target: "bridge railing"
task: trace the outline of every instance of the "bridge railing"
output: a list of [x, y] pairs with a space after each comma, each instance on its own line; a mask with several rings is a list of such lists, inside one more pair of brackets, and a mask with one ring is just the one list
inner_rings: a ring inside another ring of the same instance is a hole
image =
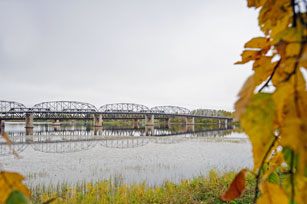
[[49, 112], [51, 111], [50, 108], [12, 108], [7, 112], [24, 112], [22, 113], [27, 112]]
[[77, 112], [78, 113], [82, 112], [86, 113], [91, 112], [97, 112], [96, 109], [63, 109], [63, 112], [76, 113]]

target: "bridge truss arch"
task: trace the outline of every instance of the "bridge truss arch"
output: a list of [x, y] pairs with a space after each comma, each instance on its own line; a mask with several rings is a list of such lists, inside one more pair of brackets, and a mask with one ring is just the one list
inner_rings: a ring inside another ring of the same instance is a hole
[[174, 114], [183, 115], [187, 115], [191, 114], [191, 111], [188, 109], [183, 107], [175, 106], [154, 106], [156, 107], [152, 107], [151, 110], [152, 112], [157, 113]]
[[33, 149], [36, 151], [38, 151], [48, 153], [67, 153], [83, 151], [91, 149], [95, 147], [97, 143], [98, 142], [94, 142], [88, 141], [90, 142], [70, 142], [64, 143], [66, 142], [50, 143], [32, 144]]
[[46, 109], [50, 109], [50, 111], [62, 112], [72, 112], [77, 111], [96, 112], [97, 110], [97, 108], [93, 105], [89, 103], [80, 102], [76, 101], [52, 101], [48, 102], [44, 102], [37, 104], [34, 105], [33, 108]]
[[97, 143], [93, 135], [59, 135], [56, 137], [49, 135], [35, 135], [37, 136], [33, 137], [33, 141], [31, 145], [35, 151], [38, 151], [48, 153], [62, 153], [77, 152], [91, 149], [95, 147]]
[[20, 144], [12, 144], [10, 148], [7, 144], [8, 143], [3, 143], [5, 144], [0, 144], [0, 157], [3, 156], [14, 155], [13, 150], [17, 153], [18, 153], [18, 154], [22, 152], [27, 148], [28, 144], [24, 143]]
[[100, 107], [99, 110], [101, 112], [110, 112], [129, 113], [141, 113], [150, 112], [150, 110], [147, 106], [139, 104], [129, 103], [115, 103], [113, 104], [107, 104]]
[[5, 112], [14, 111], [16, 109], [23, 109], [27, 107], [21, 103], [13, 101], [8, 101], [0, 100], [0, 112]]
[[109, 148], [117, 148], [121, 149], [134, 148], [143, 146], [149, 143], [149, 140], [147, 139], [139, 138], [136, 138], [132, 139], [108, 139], [100, 141], [101, 146], [103, 146]]
[[20, 153], [24, 151], [28, 146], [26, 139], [23, 135], [15, 136], [9, 133], [10, 136], [11, 146], [8, 146], [7, 142], [2, 138], [0, 138], [0, 157], [3, 156], [13, 155], [14, 153], [13, 151], [17, 152], [15, 153]]
[[160, 144], [174, 144], [186, 141], [186, 138], [181, 136], [179, 137], [174, 136], [170, 137], [155, 137], [152, 141], [153, 143]]

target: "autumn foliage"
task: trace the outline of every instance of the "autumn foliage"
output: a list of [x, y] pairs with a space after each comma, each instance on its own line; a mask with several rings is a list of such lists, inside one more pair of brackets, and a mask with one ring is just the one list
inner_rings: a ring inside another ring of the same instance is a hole
[[17, 173], [11, 172], [2, 171], [0, 174], [0, 203], [13, 204], [17, 203], [24, 204], [29, 203], [31, 202], [27, 199], [30, 197], [30, 193], [28, 189], [22, 182], [25, 178], [23, 176]]
[[230, 185], [229, 189], [222, 195], [221, 199], [225, 201], [230, 201], [240, 196], [242, 193], [245, 187], [245, 174], [247, 171], [245, 168], [238, 173]]
[[[306, 81], [303, 74], [307, 72], [307, 0], [247, 0], [248, 7], [255, 8], [259, 13], [258, 22], [263, 35], [253, 38], [244, 45], [245, 49], [241, 55], [242, 59], [235, 64], [252, 63], [253, 74], [247, 79], [239, 93], [239, 98], [235, 105], [236, 119], [241, 121], [242, 127], [251, 140], [254, 162], [254, 168], [250, 173], [255, 175], [256, 179], [255, 194], [255, 203], [287, 204], [292, 203], [302, 204], [307, 203], [307, 96]], [[22, 183], [23, 177], [19, 174], [2, 171], [0, 175], [0, 203], [28, 203], [29, 191]], [[245, 175], [248, 171], [244, 169], [238, 173], [228, 189], [220, 198], [225, 201], [230, 201], [240, 196], [245, 186]], [[3, 137], [8, 140], [7, 135]]]
[[[251, 140], [254, 162], [254, 168], [251, 173], [255, 174], [257, 183], [255, 189], [255, 203], [295, 203], [302, 204], [307, 202], [307, 99], [306, 82], [303, 74], [307, 67], [307, 0], [248, 0], [248, 7], [256, 8], [259, 12], [258, 22], [264, 36], [253, 38], [245, 44], [241, 60], [235, 64], [252, 63], [253, 74], [247, 79], [239, 93], [239, 98], [235, 105], [236, 119], [240, 120], [243, 128]], [[227, 192], [237, 190], [231, 185]], [[226, 201], [225, 196], [220, 197]], [[238, 183], [243, 181], [233, 180]]]

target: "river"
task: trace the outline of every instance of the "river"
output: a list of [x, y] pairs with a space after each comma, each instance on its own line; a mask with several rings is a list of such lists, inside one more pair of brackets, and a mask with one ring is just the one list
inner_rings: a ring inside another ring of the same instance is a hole
[[19, 154], [20, 158], [14, 156], [2, 137], [0, 141], [0, 170], [16, 171], [26, 176], [26, 183], [31, 186], [42, 184], [54, 184], [63, 183], [74, 184], [78, 182], [84, 182], [108, 179], [120, 179], [128, 184], [145, 182], [150, 186], [160, 185], [166, 180], [177, 182], [183, 179], [187, 179], [201, 175], [206, 176], [210, 170], [214, 169], [219, 172], [234, 171], [247, 167], [252, 168], [252, 161], [251, 145], [246, 136], [233, 130], [233, 127], [216, 127], [212, 125], [201, 126], [197, 125], [191, 130], [182, 125], [173, 125], [169, 128], [157, 125], [151, 131], [151, 135], [147, 136], [145, 127], [134, 128], [129, 126], [122, 126], [106, 125], [102, 128], [95, 128], [88, 124], [65, 124], [55, 127], [48, 123], [35, 122], [33, 136], [25, 135], [24, 123], [18, 122], [7, 122], [5, 129], [11, 139], [13, 148]]

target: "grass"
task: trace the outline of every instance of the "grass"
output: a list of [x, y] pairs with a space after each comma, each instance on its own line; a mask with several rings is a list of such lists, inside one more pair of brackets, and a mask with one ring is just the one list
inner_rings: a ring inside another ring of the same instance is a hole
[[[216, 171], [212, 170], [206, 178], [202, 176], [189, 180], [183, 180], [178, 184], [167, 181], [161, 186], [150, 187], [144, 182], [141, 184], [126, 185], [121, 178], [117, 178], [91, 183], [78, 183], [72, 187], [66, 184], [56, 185], [30, 187], [31, 193], [31, 198], [34, 203], [42, 203], [54, 198], [58, 198], [52, 203], [68, 203], [80, 203], [84, 204], [101, 203], [149, 203], [189, 203], [193, 204], [200, 203], [214, 203], [218, 204], [223, 202], [220, 201], [219, 197], [228, 187], [235, 176], [235, 172], [229, 172], [225, 174], [219, 175]], [[247, 174], [246, 179], [246, 188], [241, 197], [229, 203], [236, 204], [245, 204], [252, 203], [252, 199], [254, 194], [254, 190], [255, 180], [253, 176]]]

